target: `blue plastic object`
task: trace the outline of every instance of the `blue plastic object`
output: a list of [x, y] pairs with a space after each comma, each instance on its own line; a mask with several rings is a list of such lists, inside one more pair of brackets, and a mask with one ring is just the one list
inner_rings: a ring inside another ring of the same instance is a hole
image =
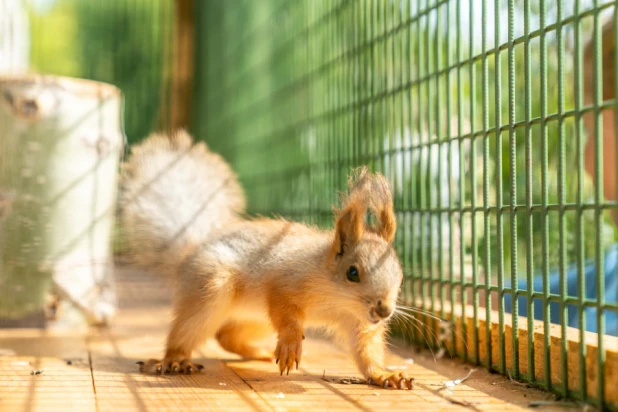
[[[618, 276], [617, 272], [618, 256], [618, 244], [614, 244], [606, 252], [604, 262], [605, 276], [605, 302], [616, 304], [618, 300]], [[586, 290], [585, 295], [588, 300], [597, 300], [596, 267], [594, 260], [585, 261], [584, 272]], [[574, 264], [567, 267], [566, 275], [568, 295], [575, 298], [579, 295], [577, 278], [578, 274], [577, 266]], [[606, 335], [618, 336], [618, 314], [615, 310], [605, 309]], [[597, 332], [597, 307], [585, 307], [586, 330], [590, 332]], [[567, 326], [579, 328], [579, 307], [568, 303], [568, 315]], [[550, 272], [549, 279], [550, 293], [559, 294], [560, 276], [559, 270]], [[560, 324], [559, 302], [550, 302], [550, 323]], [[543, 310], [541, 298], [534, 298], [534, 319], [543, 320]], [[527, 296], [519, 296], [519, 317], [527, 317]], [[538, 275], [534, 279], [533, 292], [542, 292], [542, 276]], [[512, 313], [511, 294], [505, 293], [505, 307], [507, 313]], [[518, 286], [519, 290], [528, 290], [527, 280], [523, 274], [524, 279], [519, 282]], [[511, 282], [505, 282], [509, 287]]]

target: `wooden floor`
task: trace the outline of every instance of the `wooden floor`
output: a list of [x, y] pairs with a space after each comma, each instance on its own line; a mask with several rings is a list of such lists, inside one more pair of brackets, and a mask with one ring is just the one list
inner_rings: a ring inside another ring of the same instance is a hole
[[121, 312], [111, 328], [76, 331], [20, 329], [0, 329], [0, 411], [28, 411], [193, 410], [317, 411], [330, 410], [393, 411], [442, 411], [468, 409], [494, 411], [524, 409], [541, 404], [543, 410], [559, 410], [552, 395], [480, 370], [474, 371], [468, 380], [450, 389], [444, 389], [444, 382], [464, 377], [471, 371], [467, 366], [445, 359], [434, 361], [430, 353], [418, 353], [408, 348], [395, 348], [387, 363], [390, 367], [404, 369], [417, 380], [413, 391], [387, 390], [363, 384], [347, 384], [339, 382], [343, 378], [359, 376], [348, 354], [319, 338], [307, 338], [300, 370], [281, 378], [274, 363], [245, 362], [219, 348], [215, 342], [208, 343], [195, 357], [206, 366], [201, 374], [189, 376], [142, 375], [138, 373], [136, 361], [161, 355], [170, 317], [169, 293], [157, 280], [134, 271], [122, 269], [119, 274]]

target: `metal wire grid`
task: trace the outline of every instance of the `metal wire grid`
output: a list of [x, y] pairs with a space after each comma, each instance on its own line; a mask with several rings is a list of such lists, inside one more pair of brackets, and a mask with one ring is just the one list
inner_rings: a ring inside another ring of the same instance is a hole
[[[481, 362], [480, 351], [485, 352], [484, 365], [506, 374], [507, 342], [498, 339], [498, 358], [493, 360], [491, 328], [485, 328], [485, 347], [479, 347], [479, 317], [489, 320], [497, 308], [499, 332], [505, 337], [506, 312], [511, 313], [511, 375], [567, 395], [603, 404], [606, 396], [604, 383], [606, 314], [618, 311], [618, 302], [605, 300], [604, 260], [608, 209], [616, 209], [616, 202], [605, 200], [602, 184], [592, 186], [584, 171], [584, 152], [587, 139], [583, 119], [587, 114], [594, 117], [595, 182], [603, 182], [602, 112], [615, 110], [616, 100], [602, 98], [602, 16], [611, 15], [615, 24], [615, 2], [576, 0], [572, 2], [430, 0], [414, 1], [356, 0], [324, 1], [234, 1], [212, 1], [197, 3], [197, 59], [195, 132], [231, 160], [248, 190], [252, 212], [283, 215], [324, 226], [331, 225], [334, 188], [343, 188], [349, 169], [362, 163], [385, 173], [393, 183], [399, 227], [396, 243], [407, 274], [405, 293], [409, 303], [429, 302], [427, 308], [445, 318], [451, 309], [472, 307], [473, 328], [466, 331], [466, 321], [449, 349], [472, 362]], [[534, 330], [534, 316], [520, 317], [519, 299], [504, 300], [510, 296], [524, 297], [527, 314], [540, 304], [543, 314], [543, 373], [536, 377], [534, 334], [527, 333], [527, 374], [519, 372], [520, 325], [524, 322], [528, 331]], [[551, 351], [560, 351], [560, 382], [569, 382], [567, 316], [575, 305], [579, 328], [579, 388], [552, 382]], [[589, 396], [586, 386], [586, 308], [596, 309], [597, 393]], [[594, 46], [594, 100], [584, 104], [584, 42], [591, 36]], [[550, 342], [550, 306], [557, 302], [562, 337], [559, 347]], [[587, 298], [584, 268], [589, 257], [596, 267], [596, 299]], [[577, 266], [577, 293], [569, 292], [565, 274], [570, 264]], [[431, 333], [410, 327], [411, 338], [437, 344]], [[550, 272], [560, 273], [559, 293], [550, 292]], [[529, 286], [541, 275], [542, 290], [518, 287], [524, 278]], [[471, 336], [472, 347], [464, 348], [462, 336]]]

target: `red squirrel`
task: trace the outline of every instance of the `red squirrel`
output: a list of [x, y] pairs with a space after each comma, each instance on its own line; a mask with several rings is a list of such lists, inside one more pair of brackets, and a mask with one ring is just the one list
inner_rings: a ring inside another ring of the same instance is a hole
[[[174, 318], [163, 359], [139, 362], [141, 372], [190, 373], [203, 369], [191, 361], [192, 352], [209, 338], [215, 337], [224, 349], [247, 358], [272, 359], [273, 353], [253, 344], [274, 332], [278, 340], [274, 353], [281, 374], [298, 367], [301, 360], [305, 328], [313, 327], [325, 328], [349, 348], [361, 373], [371, 382], [379, 386], [412, 389], [412, 381], [402, 372], [392, 372], [385, 369], [383, 362], [388, 324], [394, 311], [403, 276], [401, 265], [392, 244], [397, 229], [391, 191], [385, 176], [371, 173], [364, 167], [355, 170], [350, 177], [347, 195], [342, 196], [341, 205], [334, 211], [334, 230], [323, 230], [285, 219], [245, 218], [245, 196], [235, 174], [222, 157], [210, 151], [203, 142], [195, 144], [185, 131], [170, 135], [153, 135], [135, 147], [123, 166], [120, 216], [130, 253], [137, 263], [168, 275], [175, 283]], [[367, 213], [372, 212], [378, 222], [370, 225], [366, 220]]]

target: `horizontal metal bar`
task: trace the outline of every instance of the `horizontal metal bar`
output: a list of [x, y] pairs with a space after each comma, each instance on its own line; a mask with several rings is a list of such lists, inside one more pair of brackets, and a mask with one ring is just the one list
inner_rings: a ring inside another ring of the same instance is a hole
[[[557, 121], [580, 116], [586, 113], [594, 112], [598, 109], [594, 105], [589, 105], [582, 107], [580, 111], [574, 110], [566, 111], [562, 114], [555, 113], [542, 117], [532, 118], [528, 124], [524, 119], [512, 125], [508, 124], [504, 124], [497, 128], [494, 126], [487, 130], [480, 130], [470, 133], [441, 138], [418, 143], [402, 149], [392, 149], [382, 152], [386, 155], [407, 150], [419, 149], [439, 144], [444, 144], [455, 141], [488, 136], [495, 135], [497, 130], [500, 132], [505, 132], [513, 128], [517, 129], [526, 127], [526, 125], [539, 125], [543, 123], [547, 124], [553, 121]], [[263, 145], [266, 138], [272, 138], [287, 134], [289, 138], [295, 137], [298, 129], [317, 122], [331, 120], [339, 116], [347, 114], [351, 111], [358, 110], [365, 106], [375, 103], [374, 99], [384, 100], [390, 97], [391, 90], [370, 98], [341, 107], [326, 111], [318, 114], [310, 118], [304, 119], [292, 124], [287, 125], [282, 128], [254, 138], [251, 142], [239, 142], [230, 148], [235, 148], [241, 144], [245, 147], [252, 147]], [[599, 110], [612, 110], [616, 104], [616, 99], [609, 99], [598, 105]], [[278, 144], [286, 139], [276, 141]], [[396, 88], [400, 92], [404, 91], [400, 88]], [[368, 157], [361, 156], [361, 160]], [[276, 143], [271, 140], [270, 144]]]

